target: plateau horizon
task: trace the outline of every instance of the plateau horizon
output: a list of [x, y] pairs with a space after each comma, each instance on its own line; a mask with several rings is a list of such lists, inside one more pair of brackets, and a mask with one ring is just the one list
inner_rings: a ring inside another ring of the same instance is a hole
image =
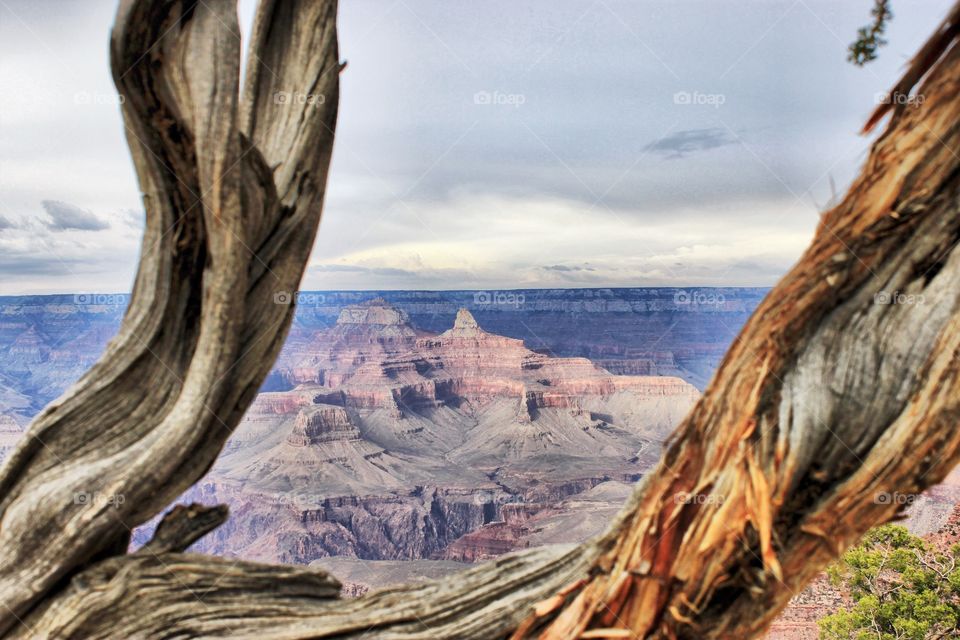
[[[354, 294], [368, 293], [374, 296], [384, 293], [405, 293], [456, 294], [467, 293], [474, 294], [475, 304], [523, 303], [524, 297], [517, 298], [517, 292], [546, 291], [582, 291], [586, 292], [647, 291], [673, 292], [677, 303], [691, 302], [695, 304], [703, 299], [712, 303], [724, 301], [721, 295], [705, 298], [696, 293], [703, 291], [738, 291], [765, 292], [773, 288], [768, 286], [714, 285], [705, 285], [665, 286], [600, 286], [590, 287], [568, 286], [481, 288], [405, 288], [307, 289], [290, 292], [280, 290], [274, 294], [275, 303], [286, 304], [296, 298], [297, 304], [325, 304], [325, 295]], [[75, 304], [115, 305], [128, 303], [132, 294], [128, 292], [92, 291], [84, 292], [65, 291], [42, 293], [0, 294], [0, 303], [6, 300], [37, 297], [48, 298], [70, 296]]]

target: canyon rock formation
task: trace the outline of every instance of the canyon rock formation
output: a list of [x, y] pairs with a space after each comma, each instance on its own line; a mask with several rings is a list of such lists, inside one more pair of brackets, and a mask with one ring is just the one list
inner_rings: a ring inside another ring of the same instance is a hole
[[[183, 498], [231, 504], [231, 519], [198, 544], [199, 549], [254, 559], [315, 564], [330, 568], [343, 580], [345, 594], [442, 575], [519, 548], [582, 541], [603, 530], [629, 493], [631, 484], [658, 460], [661, 443], [688, 407], [729, 340], [762, 295], [762, 290], [691, 290], [685, 298], [672, 289], [517, 291], [509, 304], [485, 292], [384, 292], [379, 300], [359, 292], [303, 294], [293, 330], [274, 371], [210, 475]], [[0, 461], [10, 450], [32, 415], [95, 360], [115, 330], [124, 309], [120, 296], [34, 296], [0, 298]], [[839, 595], [822, 579], [798, 596], [771, 631], [777, 640], [816, 638], [816, 619], [836, 606]], [[913, 498], [906, 524], [914, 533], [931, 535], [959, 518], [953, 511], [960, 500], [960, 473], [955, 472], [945, 483]], [[141, 529], [135, 539], [143, 542], [149, 529]]]
[[[379, 299], [341, 309], [334, 327], [318, 332], [276, 371], [293, 388], [261, 393], [210, 474], [187, 495], [190, 499], [227, 502], [233, 511], [230, 520], [200, 543], [202, 550], [263, 560], [304, 563], [328, 556], [351, 556], [366, 560], [439, 559], [471, 562], [528, 545], [577, 541], [599, 530], [625, 497], [627, 488], [657, 459], [661, 445], [698, 396], [696, 388], [677, 377], [613, 375], [584, 358], [559, 358], [529, 350], [523, 341], [485, 331], [466, 308], [458, 311], [452, 326], [439, 334], [414, 328], [407, 313]], [[566, 527], [557, 524], [572, 514]]]

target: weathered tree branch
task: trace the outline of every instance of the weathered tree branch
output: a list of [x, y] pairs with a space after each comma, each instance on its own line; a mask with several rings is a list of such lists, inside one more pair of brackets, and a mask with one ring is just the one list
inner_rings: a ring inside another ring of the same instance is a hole
[[[384, 590], [353, 601], [334, 600], [337, 582], [309, 569], [267, 566], [175, 552], [183, 545], [163, 540], [132, 555], [116, 555], [127, 527], [149, 518], [208, 468], [272, 363], [290, 320], [291, 307], [272, 304], [272, 291], [294, 289], [313, 240], [331, 144], [338, 66], [333, 3], [284, 0], [264, 2], [258, 17], [244, 99], [236, 99], [235, 9], [225, 0], [197, 4], [142, 0], [122, 4], [113, 40], [115, 78], [127, 100], [124, 112], [149, 215], [143, 257], [130, 312], [106, 356], [73, 390], [39, 416], [0, 477], [0, 593], [9, 605], [0, 627], [11, 638], [213, 637], [288, 638], [750, 638], [759, 636], [792, 595], [870, 527], [895, 517], [901, 501], [879, 499], [894, 493], [916, 493], [942, 479], [960, 457], [960, 99], [960, 51], [952, 13], [896, 88], [909, 93], [920, 79], [922, 100], [897, 111], [843, 202], [824, 215], [812, 245], [751, 318], [698, 405], [679, 428], [659, 466], [645, 478], [606, 535], [573, 549], [542, 549], [506, 557], [430, 584]], [[323, 93], [325, 104], [271, 101], [277, 91]], [[73, 501], [74, 492], [126, 497], [120, 502]]]
[[[119, 332], [100, 361], [77, 385], [39, 414], [0, 474], [0, 600], [0, 632], [10, 628], [67, 576], [118, 547], [131, 528], [150, 518], [205, 473], [256, 393], [282, 345], [293, 314], [293, 304], [275, 304], [275, 294], [297, 289], [319, 221], [337, 109], [339, 68], [334, 1], [270, 0], [260, 6], [243, 102], [239, 97], [240, 46], [235, 3], [230, 0], [122, 1], [111, 40], [112, 73], [124, 99], [123, 116], [148, 215], [141, 260], [129, 309]], [[316, 99], [300, 101], [288, 97], [308, 93]]]
[[171, 552], [183, 552], [196, 541], [225, 522], [228, 516], [228, 509], [226, 505], [220, 505], [209, 507], [194, 503], [189, 505], [178, 505], [164, 516], [156, 528], [152, 539], [141, 548], [139, 552], [154, 555]]

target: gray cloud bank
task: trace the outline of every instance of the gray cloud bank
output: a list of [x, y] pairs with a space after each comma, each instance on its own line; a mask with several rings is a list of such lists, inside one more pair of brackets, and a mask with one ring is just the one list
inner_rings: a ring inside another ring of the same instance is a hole
[[[952, 4], [950, 0], [899, 0], [880, 59], [865, 70], [846, 63], [846, 43], [869, 17], [870, 1], [731, 0], [727, 2], [515, 0], [425, 0], [419, 3], [371, 0], [340, 4], [341, 55], [350, 63], [342, 75], [340, 114], [323, 220], [304, 288], [461, 287], [694, 284], [771, 285], [801, 252], [818, 220], [817, 204], [829, 200], [831, 177], [842, 188], [855, 174], [871, 141], [856, 134], [873, 105]], [[59, 290], [121, 290], [132, 282], [142, 208], [111, 83], [105, 46], [116, 0], [59, 3], [56, 13], [34, 0], [7, 0], [0, 11], [0, 103], [0, 172], [0, 250], [24, 259], [0, 265], [1, 293]], [[241, 0], [241, 22], [248, 32], [253, 1]], [[70, 278], [42, 274], [69, 265]], [[99, 99], [76, 102], [79, 93]], [[35, 215], [41, 199], [46, 216]]]
[[701, 151], [706, 151], [729, 145], [737, 144], [737, 140], [726, 131], [719, 128], [708, 128], [678, 131], [662, 138], [646, 146], [645, 149], [670, 157], [681, 158], [689, 154]]
[[41, 204], [51, 220], [46, 224], [51, 230], [58, 231], [72, 230], [91, 231], [101, 231], [110, 228], [109, 223], [101, 219], [91, 212], [69, 203], [53, 200], [44, 200]]

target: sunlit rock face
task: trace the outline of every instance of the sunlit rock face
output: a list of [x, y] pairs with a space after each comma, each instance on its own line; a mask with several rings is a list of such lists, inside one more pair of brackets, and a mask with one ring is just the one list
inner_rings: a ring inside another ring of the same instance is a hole
[[[625, 498], [626, 491], [600, 490], [596, 486], [628, 488], [657, 458], [661, 444], [699, 395], [693, 386], [677, 377], [613, 375], [584, 358], [560, 358], [529, 350], [523, 341], [486, 331], [467, 309], [459, 309], [451, 326], [437, 333], [415, 329], [406, 313], [379, 299], [343, 308], [333, 327], [315, 334], [298, 359], [288, 359], [278, 372], [296, 385], [290, 390], [265, 392], [259, 396], [211, 473], [191, 493], [189, 498], [230, 503], [232, 519], [200, 544], [204, 550], [265, 560], [306, 563], [327, 556], [350, 556], [365, 559], [440, 559], [472, 562], [528, 545], [577, 540], [598, 531]], [[565, 525], [564, 514], [576, 514]]]

